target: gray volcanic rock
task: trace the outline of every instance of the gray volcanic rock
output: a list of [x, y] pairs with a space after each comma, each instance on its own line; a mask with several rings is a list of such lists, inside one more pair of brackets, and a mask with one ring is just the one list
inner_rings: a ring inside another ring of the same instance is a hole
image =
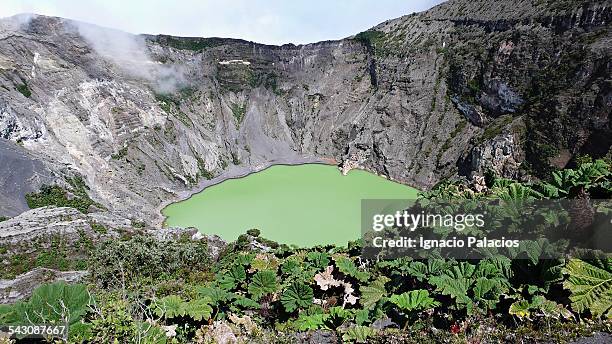
[[56, 180], [42, 162], [31, 157], [25, 150], [11, 142], [0, 138], [0, 180], [0, 214], [11, 216], [17, 215], [29, 209], [26, 202], [25, 196], [27, 193], [36, 191], [42, 184], [51, 184]]
[[62, 281], [70, 283], [78, 283], [87, 275], [87, 271], [59, 271], [51, 269], [42, 268], [38, 268], [18, 276], [12, 280], [0, 280], [0, 304], [10, 304], [20, 300], [28, 298], [36, 287], [44, 283], [50, 283]]
[[612, 334], [603, 332], [595, 332], [592, 336], [586, 337], [582, 337], [575, 339], [568, 343], [573, 344], [591, 344], [602, 343], [611, 342], [612, 340]]
[[[428, 11], [387, 21], [369, 31], [346, 39], [302, 45], [269, 46], [235, 39], [137, 36], [60, 18], [23, 16], [0, 20], [0, 136], [25, 148], [29, 158], [38, 161], [58, 179], [80, 173], [88, 185], [91, 198], [124, 218], [161, 224], [160, 208], [167, 202], [188, 196], [216, 176], [257, 170], [271, 162], [325, 161], [341, 165], [343, 169], [362, 168], [426, 190], [444, 178], [479, 174], [490, 168], [508, 177], [544, 172], [563, 150], [570, 158], [579, 154], [608, 155], [612, 135], [609, 116], [612, 97], [610, 86], [610, 1], [481, 1], [451, 0]], [[0, 208], [5, 214], [23, 210], [22, 192]]]
[[483, 145], [475, 147], [470, 153], [471, 163], [471, 176], [477, 175], [482, 176], [487, 170], [491, 170], [498, 175], [503, 175], [515, 179], [519, 179], [524, 176], [517, 174], [520, 170], [519, 166], [524, 159], [524, 153], [520, 146], [516, 143], [517, 137], [512, 134], [498, 135], [490, 141]]
[[[25, 243], [31, 243], [39, 239], [50, 238], [60, 234], [65, 242], [72, 242], [78, 240], [85, 235], [98, 237], [102, 235], [111, 237], [118, 235], [116, 231], [121, 230], [131, 231], [131, 221], [125, 219], [109, 213], [95, 213], [84, 215], [74, 208], [60, 207], [44, 207], [27, 211], [17, 216], [0, 223], [0, 245], [7, 245]], [[95, 233], [96, 225], [103, 226], [105, 233]]]

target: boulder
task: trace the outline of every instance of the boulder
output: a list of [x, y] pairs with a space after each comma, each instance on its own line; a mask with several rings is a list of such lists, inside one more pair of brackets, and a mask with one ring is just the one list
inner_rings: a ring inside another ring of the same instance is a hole
[[0, 280], [0, 304], [9, 304], [29, 297], [35, 288], [41, 284], [62, 281], [69, 283], [78, 283], [87, 275], [87, 271], [59, 271], [51, 269], [42, 268], [38, 268], [18, 276], [14, 279], [10, 280]]

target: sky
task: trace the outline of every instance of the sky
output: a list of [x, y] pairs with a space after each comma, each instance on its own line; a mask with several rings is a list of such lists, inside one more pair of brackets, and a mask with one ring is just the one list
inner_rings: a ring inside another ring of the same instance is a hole
[[134, 33], [167, 34], [180, 36], [221, 37], [239, 38], [266, 44], [305, 43], [344, 38], [365, 30], [383, 21], [430, 8], [444, 0], [223, 0], [177, 0], [171, 1], [145, 0], [1, 0], [0, 18], [22, 13], [32, 13], [69, 18]]

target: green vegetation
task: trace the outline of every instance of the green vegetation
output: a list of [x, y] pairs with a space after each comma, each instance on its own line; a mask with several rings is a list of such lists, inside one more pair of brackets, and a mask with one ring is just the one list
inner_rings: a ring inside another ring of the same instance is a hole
[[66, 180], [66, 181], [72, 188], [68, 191], [57, 185], [43, 185], [38, 193], [26, 193], [26, 200], [30, 209], [38, 208], [48, 206], [67, 207], [71, 207], [76, 209], [83, 213], [87, 213], [92, 205], [101, 208], [102, 206], [92, 200], [87, 193], [88, 188], [89, 189], [81, 177], [74, 177]]
[[210, 171], [207, 170], [203, 159], [201, 158], [196, 154], [194, 154], [197, 162], [199, 171], [198, 175], [198, 179], [201, 177], [206, 179], [209, 180], [213, 178], [214, 178], [214, 174]]
[[121, 286], [125, 284], [136, 286], [142, 279], [161, 280], [172, 278], [188, 278], [191, 272], [205, 271], [210, 263], [208, 256], [206, 243], [187, 240], [180, 241], [162, 242], [146, 236], [137, 235], [127, 240], [110, 240], [103, 243], [92, 254], [89, 262], [90, 266], [91, 276], [97, 284], [103, 287]]
[[231, 109], [234, 116], [239, 124], [241, 123], [246, 113], [246, 104], [242, 104], [242, 105], [236, 103], [232, 103], [231, 105]]
[[[242, 66], [239, 68], [247, 68], [245, 77], [245, 81], [251, 88], [255, 88], [261, 85], [270, 90], [275, 94], [279, 96], [283, 95], [285, 92], [279, 87], [278, 82], [279, 76], [274, 72], [270, 72], [258, 70], [253, 70], [248, 67]], [[234, 86], [230, 90], [237, 92], [244, 89], [238, 85], [231, 85]], [[306, 85], [301, 85], [303, 86], [309, 87]]]
[[367, 31], [361, 32], [356, 35], [354, 39], [366, 45], [371, 46], [375, 46], [377, 42], [378, 44], [383, 39], [385, 34], [383, 32], [375, 30], [369, 30]]
[[176, 49], [183, 50], [200, 51], [209, 48], [221, 45], [223, 40], [216, 38], [210, 38], [188, 37], [175, 37], [171, 36], [161, 35], [157, 37], [157, 40], [160, 44], [172, 47]]
[[78, 323], [94, 303], [92, 298], [85, 285], [69, 285], [64, 282], [59, 282], [52, 284], [45, 284], [35, 289], [28, 301], [21, 301], [11, 305], [4, 305], [0, 306], [0, 320], [3, 324], [8, 325], [38, 324], [57, 325], [67, 325], [71, 335], [74, 335], [76, 330], [80, 327]]
[[171, 113], [173, 103], [176, 107], [180, 107], [180, 102], [179, 102], [174, 98], [169, 95], [157, 93], [154, 94], [156, 100], [158, 101], [160, 106], [165, 112], [170, 113]]
[[195, 97], [197, 90], [197, 88], [193, 87], [184, 87], [180, 89], [179, 89], [178, 93], [179, 93], [181, 99], [190, 99]]
[[9, 217], [4, 216], [0, 216], [0, 222], [1, 222], [5, 221], [9, 219]]
[[269, 89], [273, 91], [272, 92], [278, 96], [279, 96], [283, 95], [284, 91], [279, 87], [278, 82], [278, 77], [275, 73], [271, 73], [267, 75], [267, 77], [264, 82], [264, 87]]
[[16, 90], [20, 92], [23, 95], [28, 98], [30, 97], [32, 93], [27, 84], [27, 82], [23, 81], [23, 84], [16, 86]]
[[90, 225], [93, 231], [99, 234], [106, 234], [108, 233], [108, 229], [103, 225], [96, 222], [91, 222]]
[[385, 46], [385, 41], [386, 37], [385, 33], [380, 31], [374, 30], [369, 30], [362, 32], [355, 35], [354, 39], [359, 42], [363, 44], [366, 48], [375, 54], [378, 55]]
[[577, 259], [571, 259], [562, 272], [570, 277], [563, 283], [564, 288], [570, 290], [571, 294], [570, 298], [573, 309], [578, 312], [583, 312], [588, 311], [595, 317], [599, 317], [604, 316], [608, 318], [612, 318], [612, 270], [610, 264], [610, 259], [598, 259], [587, 262]]
[[372, 53], [377, 57], [383, 57], [391, 55], [396, 55], [403, 56], [405, 50], [402, 46], [404, 43], [404, 35], [400, 31], [394, 36], [390, 33], [386, 33], [376, 30], [368, 30], [355, 35], [354, 39], [364, 45], [370, 53]]
[[128, 150], [128, 146], [124, 146], [126, 147], [123, 147], [116, 153], [111, 154], [111, 158], [115, 160], [119, 160], [127, 156]]
[[166, 94], [161, 94], [155, 93], [154, 96], [162, 110], [168, 114], [174, 115], [177, 118], [185, 125], [191, 127], [193, 124], [189, 118], [180, 108], [181, 103], [181, 99], [192, 97], [195, 91], [191, 88], [184, 88], [178, 91], [178, 95]]
[[[71, 343], [133, 343], [139, 338], [148, 343], [209, 343], [221, 333], [238, 337], [240, 342], [297, 342], [297, 332], [318, 331], [332, 335], [345, 343], [426, 342], [502, 342], [509, 339], [524, 342], [565, 341], [578, 336], [589, 336], [596, 331], [610, 332], [612, 328], [612, 258], [594, 253], [591, 258], [527, 259], [512, 260], [501, 255], [479, 260], [465, 260], [434, 258], [423, 260], [403, 258], [391, 260], [369, 260], [360, 258], [361, 246], [359, 241], [343, 246], [326, 245], [309, 248], [297, 248], [284, 245], [269, 245], [269, 249], [253, 249], [261, 232], [252, 229], [224, 249], [216, 262], [210, 260], [206, 243], [186, 238], [170, 241], [161, 241], [142, 235], [110, 240], [91, 247], [88, 265], [90, 275], [86, 285], [50, 284], [38, 288], [30, 299], [12, 305], [0, 306], [0, 317], [3, 323], [18, 323], [30, 315], [45, 323], [56, 323], [62, 318], [72, 324], [69, 335]], [[505, 199], [519, 202], [527, 197], [543, 198], [584, 197], [584, 192], [598, 198], [612, 198], [612, 166], [601, 160], [582, 163], [578, 168], [555, 171], [550, 182], [522, 183], [489, 176], [486, 190], [476, 191], [461, 183], [447, 181], [420, 196], [424, 199]], [[64, 313], [50, 312], [61, 304]]]
[[440, 161], [442, 156], [451, 146], [452, 142], [458, 134], [462, 132], [467, 125], [467, 120], [466, 120], [462, 118], [461, 120], [450, 134], [449, 137], [443, 144], [437, 155], [436, 160], [438, 162]]
[[146, 227], [146, 223], [143, 221], [138, 220], [134, 219], [132, 219], [131, 222], [131, 226], [138, 229], [141, 229]]
[[85, 269], [87, 265], [85, 259], [89, 254], [92, 247], [92, 240], [79, 232], [79, 239], [72, 245], [67, 244], [65, 238], [58, 235], [47, 238], [43, 241], [32, 242], [28, 249], [21, 247], [4, 246], [0, 251], [0, 258], [8, 262], [0, 274], [0, 278], [5, 279], [11, 279], [21, 274], [38, 267], [54, 269], [62, 271]]
[[506, 115], [496, 119], [492, 124], [488, 125], [483, 133], [477, 140], [479, 144], [487, 141], [492, 139], [501, 134], [504, 129], [513, 121], [513, 117], [510, 115]]

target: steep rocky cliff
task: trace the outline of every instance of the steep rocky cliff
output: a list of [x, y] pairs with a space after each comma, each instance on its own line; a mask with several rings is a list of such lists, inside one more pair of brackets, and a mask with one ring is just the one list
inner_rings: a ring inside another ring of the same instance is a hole
[[[69, 178], [80, 175], [87, 182], [89, 196], [101, 206], [129, 218], [159, 224], [161, 205], [196, 191], [211, 181], [259, 169], [272, 163], [331, 162], [347, 168], [360, 167], [421, 188], [428, 188], [445, 177], [482, 175], [488, 169], [505, 176], [517, 178], [537, 177], [554, 166], [566, 166], [582, 153], [598, 157], [610, 155], [611, 132], [610, 46], [611, 1], [450, 1], [425, 12], [393, 19], [347, 39], [302, 45], [269, 46], [235, 39], [136, 36], [59, 18], [36, 16], [18, 16], [0, 21], [0, 147], [11, 147], [12, 161], [1, 149], [0, 184], [21, 185], [0, 201], [0, 215], [12, 216], [26, 209], [23, 195], [41, 185], [56, 183], [70, 190]], [[17, 169], [23, 169], [22, 180], [4, 177]]]

